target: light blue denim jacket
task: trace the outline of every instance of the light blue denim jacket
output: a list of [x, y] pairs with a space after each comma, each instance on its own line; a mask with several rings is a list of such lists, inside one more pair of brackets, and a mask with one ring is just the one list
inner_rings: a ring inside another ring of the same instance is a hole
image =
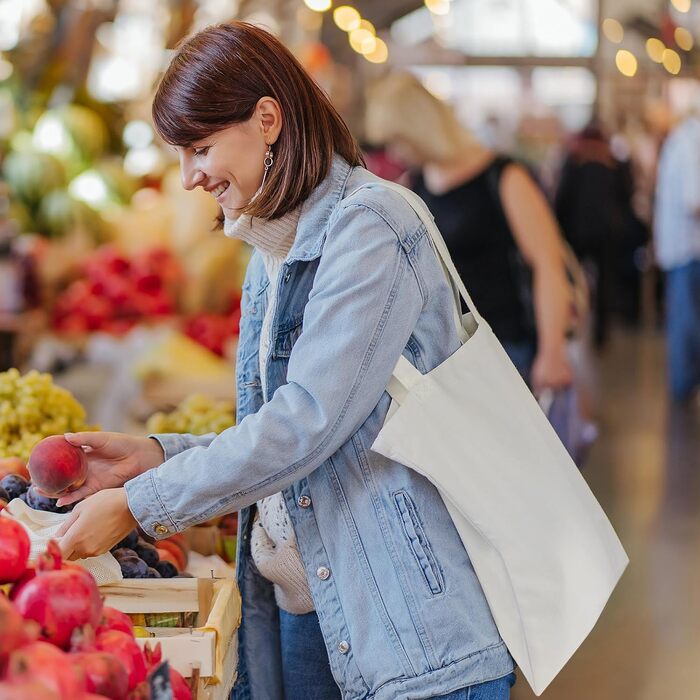
[[304, 203], [294, 243], [279, 278], [269, 354], [265, 361], [267, 396], [262, 395], [258, 353], [269, 282], [260, 254], [253, 254], [244, 280], [237, 371], [237, 425], [216, 436], [158, 435], [168, 461], [125, 484], [130, 508], [145, 531], [157, 538], [179, 531], [223, 513], [240, 510], [237, 574], [243, 602], [237, 698], [282, 700], [278, 618], [272, 585], [257, 572], [250, 555], [251, 504], [282, 489], [306, 571], [334, 675], [344, 699], [415, 700], [444, 694], [509, 674], [515, 666], [498, 632], [468, 556], [437, 491], [421, 475], [370, 450], [391, 404], [385, 388], [401, 353], [425, 374], [460, 347], [452, 317], [453, 297], [421, 220], [400, 196], [378, 185], [362, 187], [374, 177], [336, 157], [329, 174]]

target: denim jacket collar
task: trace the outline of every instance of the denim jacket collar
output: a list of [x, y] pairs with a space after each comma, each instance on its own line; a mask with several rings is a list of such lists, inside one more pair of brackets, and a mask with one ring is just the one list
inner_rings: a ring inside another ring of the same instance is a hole
[[325, 237], [328, 222], [331, 214], [343, 196], [352, 168], [341, 156], [335, 154], [328, 174], [323, 180], [313, 191], [307, 200], [303, 203], [294, 243], [287, 257], [287, 262], [312, 260], [320, 255]]

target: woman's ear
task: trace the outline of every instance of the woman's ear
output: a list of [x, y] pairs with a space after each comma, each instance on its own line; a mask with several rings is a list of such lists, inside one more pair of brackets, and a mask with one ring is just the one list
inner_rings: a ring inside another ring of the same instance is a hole
[[261, 97], [256, 106], [256, 116], [259, 122], [262, 135], [268, 145], [274, 144], [277, 140], [282, 126], [282, 114], [280, 105], [273, 97]]

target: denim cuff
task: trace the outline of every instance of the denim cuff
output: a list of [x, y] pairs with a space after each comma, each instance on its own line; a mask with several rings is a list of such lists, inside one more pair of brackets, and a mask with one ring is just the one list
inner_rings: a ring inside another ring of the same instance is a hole
[[145, 533], [156, 539], [162, 539], [178, 532], [177, 525], [162, 503], [155, 485], [155, 470], [151, 469], [125, 483], [124, 487], [126, 491], [129, 509], [136, 520]]
[[163, 450], [164, 454], [164, 462], [176, 455], [192, 447], [189, 443], [185, 435], [174, 433], [168, 434], [150, 434], [148, 437], [157, 441]]

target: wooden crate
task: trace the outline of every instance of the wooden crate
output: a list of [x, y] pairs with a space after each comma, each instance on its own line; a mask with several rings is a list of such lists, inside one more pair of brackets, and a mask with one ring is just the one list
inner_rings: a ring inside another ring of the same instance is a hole
[[240, 623], [241, 603], [236, 583], [231, 579], [208, 579], [175, 578], [171, 579], [142, 579], [124, 580], [116, 584], [100, 587], [105, 604], [128, 614], [169, 613], [196, 613], [196, 628], [147, 628], [153, 637], [136, 639], [140, 645], [161, 643], [164, 658], [185, 677], [191, 677], [193, 668], [199, 666], [200, 679], [197, 700], [226, 700], [235, 680], [237, 663], [237, 628]]

